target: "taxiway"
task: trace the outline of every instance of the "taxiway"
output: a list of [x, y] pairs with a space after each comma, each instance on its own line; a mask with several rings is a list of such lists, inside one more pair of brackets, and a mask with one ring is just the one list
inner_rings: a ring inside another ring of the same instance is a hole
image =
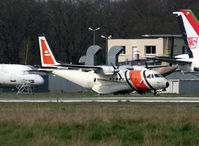
[[70, 103], [75, 102], [150, 102], [170, 102], [179, 103], [183, 102], [192, 103], [198, 103], [199, 101], [199, 97], [75, 97], [71, 98], [67, 97], [63, 98], [59, 97], [51, 98], [21, 98], [15, 97], [17, 98], [0, 98], [0, 102], [58, 102], [66, 102]]

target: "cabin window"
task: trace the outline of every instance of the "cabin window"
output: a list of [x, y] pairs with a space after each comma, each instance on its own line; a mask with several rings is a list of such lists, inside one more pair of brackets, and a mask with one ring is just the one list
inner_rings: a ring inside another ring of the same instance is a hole
[[16, 82], [16, 80], [10, 80], [10, 82]]
[[94, 82], [96, 82], [96, 78], [94, 78]]

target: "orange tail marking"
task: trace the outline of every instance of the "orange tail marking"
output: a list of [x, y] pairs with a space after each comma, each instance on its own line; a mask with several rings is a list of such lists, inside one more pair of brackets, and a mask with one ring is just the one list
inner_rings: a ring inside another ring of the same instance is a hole
[[42, 55], [43, 59], [43, 64], [55, 64], [55, 63], [46, 45], [45, 40], [42, 40], [41, 38]]

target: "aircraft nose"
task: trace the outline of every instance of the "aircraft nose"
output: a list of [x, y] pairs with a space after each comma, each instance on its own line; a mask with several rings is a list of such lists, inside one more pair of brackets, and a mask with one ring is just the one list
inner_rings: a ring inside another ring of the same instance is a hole
[[39, 85], [45, 84], [44, 83], [44, 79], [40, 76], [39, 75], [36, 81], [36, 84]]
[[169, 82], [167, 80], [166, 84], [166, 88], [170, 87], [169, 86]]

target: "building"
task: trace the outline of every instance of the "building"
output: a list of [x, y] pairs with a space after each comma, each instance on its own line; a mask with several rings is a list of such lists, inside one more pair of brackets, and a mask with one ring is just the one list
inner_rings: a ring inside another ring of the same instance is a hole
[[169, 93], [184, 94], [199, 94], [198, 88], [199, 84], [199, 79], [170, 79], [169, 82], [170, 85], [169, 86], [163, 93]]
[[147, 57], [151, 57], [167, 55], [175, 56], [176, 55], [186, 53], [186, 50], [184, 42], [182, 38], [176, 38], [174, 42], [173, 46], [173, 52], [172, 50], [168, 51], [168, 39], [166, 38], [155, 38], [153, 39], [112, 39], [108, 40], [108, 49], [109, 51], [111, 47], [116, 46], [123, 46], [124, 48], [124, 52], [123, 52], [119, 55], [119, 59], [118, 62], [126, 62], [135, 60], [140, 59], [146, 59]]

